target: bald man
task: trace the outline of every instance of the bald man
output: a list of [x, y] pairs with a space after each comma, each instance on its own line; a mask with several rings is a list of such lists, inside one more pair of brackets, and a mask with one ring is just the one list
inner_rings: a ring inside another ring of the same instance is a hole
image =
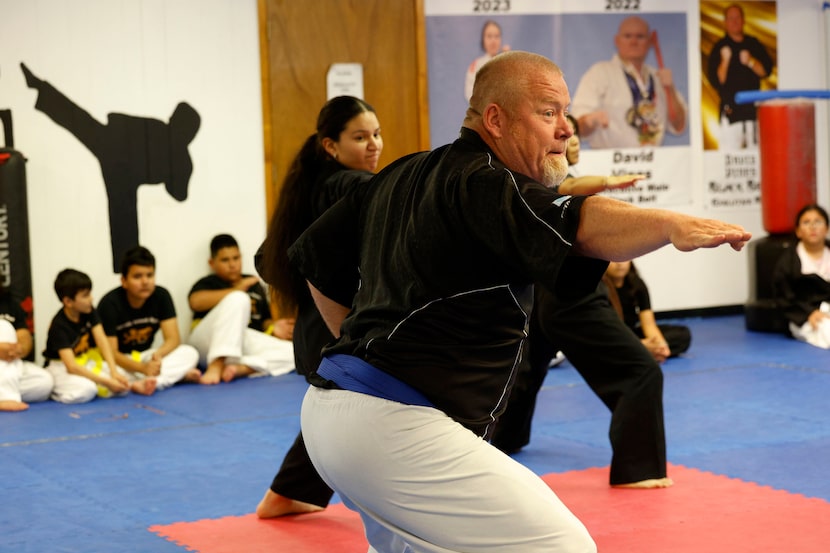
[[486, 442], [505, 406], [526, 339], [534, 283], [577, 294], [595, 286], [609, 260], [629, 259], [671, 243], [682, 251], [728, 244], [740, 250], [751, 236], [740, 227], [663, 210], [638, 208], [606, 197], [559, 195], [554, 189], [567, 174], [566, 147], [573, 130], [566, 117], [570, 96], [560, 68], [543, 56], [519, 51], [497, 55], [480, 69], [458, 141], [444, 147], [400, 159], [326, 212], [290, 248], [289, 256], [309, 282], [314, 302], [338, 341], [325, 349], [318, 374], [329, 381], [326, 388], [311, 385], [304, 399], [301, 416], [302, 431], [311, 460], [325, 482], [362, 518], [371, 552], [594, 552], [597, 548], [583, 525], [536, 474]]
[[610, 148], [625, 148], [661, 145], [666, 131], [678, 135], [686, 129], [687, 111], [685, 102], [675, 86], [671, 68], [655, 68], [645, 63], [649, 50], [654, 44], [649, 24], [642, 17], [632, 16], [622, 20], [614, 40], [617, 52], [611, 60], [594, 63], [582, 77], [574, 94], [572, 112], [578, 121], [581, 139], [595, 149]]

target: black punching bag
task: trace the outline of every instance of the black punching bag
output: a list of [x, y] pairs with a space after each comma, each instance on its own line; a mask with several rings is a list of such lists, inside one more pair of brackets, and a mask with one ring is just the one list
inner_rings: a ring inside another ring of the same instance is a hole
[[20, 152], [10, 148], [0, 148], [0, 285], [10, 292], [11, 297], [19, 303], [27, 315], [27, 322], [30, 331], [34, 336], [31, 269], [25, 163], [26, 159]]

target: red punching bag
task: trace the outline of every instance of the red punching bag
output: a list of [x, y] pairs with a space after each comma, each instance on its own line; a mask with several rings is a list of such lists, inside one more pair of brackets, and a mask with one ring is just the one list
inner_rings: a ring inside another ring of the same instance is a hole
[[812, 101], [801, 99], [786, 100], [771, 100], [759, 103], [758, 112], [762, 217], [765, 230], [771, 234], [793, 233], [797, 213], [806, 204], [816, 202], [815, 108]]

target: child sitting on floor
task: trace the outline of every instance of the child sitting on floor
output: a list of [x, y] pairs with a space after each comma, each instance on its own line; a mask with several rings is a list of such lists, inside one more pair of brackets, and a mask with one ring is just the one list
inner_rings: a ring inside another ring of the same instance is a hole
[[46, 348], [43, 353], [46, 368], [55, 380], [51, 396], [53, 400], [63, 403], [82, 403], [90, 401], [96, 396], [105, 397], [126, 394], [130, 391], [150, 396], [155, 390], [157, 380], [153, 377], [132, 381], [118, 369], [97, 311], [94, 307], [91, 293], [92, 283], [88, 275], [73, 269], [64, 269], [58, 274], [54, 285], [57, 296], [63, 305], [51, 321], [48, 332]]
[[656, 360], [661, 363], [670, 357], [674, 357], [688, 350], [691, 340], [690, 330], [686, 326], [670, 324], [657, 324], [650, 302], [650, 298], [647, 286], [639, 276], [632, 261], [610, 263], [602, 280], [608, 289], [609, 300], [625, 323], [635, 332]]

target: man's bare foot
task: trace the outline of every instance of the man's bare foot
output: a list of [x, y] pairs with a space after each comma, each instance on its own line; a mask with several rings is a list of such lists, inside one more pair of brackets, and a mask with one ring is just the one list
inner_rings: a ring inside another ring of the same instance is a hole
[[209, 363], [204, 374], [200, 376], [200, 383], [208, 385], [219, 384], [225, 365], [223, 358], [218, 358]]
[[20, 401], [10, 400], [0, 400], [0, 411], [6, 411], [10, 412], [23, 411], [28, 409], [29, 405], [25, 403]]
[[649, 489], [666, 488], [673, 485], [673, 479], [666, 477], [664, 478], [650, 479], [629, 483], [612, 485], [611, 487], [617, 488], [636, 489]]
[[150, 396], [155, 392], [156, 388], [157, 382], [155, 378], [143, 378], [145, 379], [138, 380], [132, 383], [130, 387], [133, 392], [143, 395]]
[[277, 494], [269, 489], [258, 505], [256, 511], [257, 516], [262, 519], [274, 518], [291, 514], [298, 514], [316, 512], [324, 510], [324, 507], [291, 499], [287, 497]]
[[194, 383], [199, 383], [202, 375], [201, 371], [197, 368], [193, 368], [188, 371], [182, 379], [183, 382]]

